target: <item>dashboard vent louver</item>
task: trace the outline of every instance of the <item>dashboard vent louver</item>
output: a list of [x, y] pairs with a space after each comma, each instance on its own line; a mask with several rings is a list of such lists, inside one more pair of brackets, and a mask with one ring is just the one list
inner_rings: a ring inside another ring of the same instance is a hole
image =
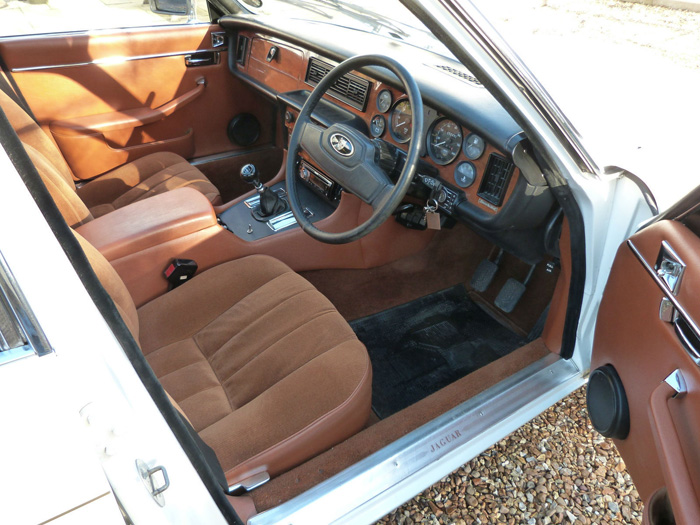
[[481, 87], [482, 83], [475, 77], [466, 71], [445, 65], [433, 65], [432, 67], [439, 70], [457, 77], [473, 85]]
[[[328, 91], [334, 97], [361, 111], [365, 110], [370, 87], [370, 82], [354, 74], [347, 73], [335, 82]], [[309, 62], [306, 77], [306, 82], [314, 87], [335, 67], [330, 64], [314, 57], [312, 57]]]
[[509, 181], [514, 170], [514, 164], [509, 161], [505, 158], [496, 154], [491, 154], [488, 161], [483, 179], [480, 185], [477, 196], [496, 206], [500, 206], [503, 201]]

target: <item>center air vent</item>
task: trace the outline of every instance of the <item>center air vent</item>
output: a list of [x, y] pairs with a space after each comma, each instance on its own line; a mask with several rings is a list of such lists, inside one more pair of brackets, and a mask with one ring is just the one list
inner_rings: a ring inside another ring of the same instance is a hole
[[496, 206], [500, 206], [503, 201], [510, 178], [514, 170], [514, 164], [510, 162], [505, 158], [496, 154], [491, 154], [488, 161], [483, 179], [480, 185], [477, 195], [486, 201]]
[[[328, 91], [334, 97], [361, 111], [365, 111], [370, 86], [370, 82], [354, 74], [348, 73], [340, 78], [332, 85]], [[306, 78], [306, 82], [313, 86], [317, 85], [333, 68], [334, 66], [317, 58], [312, 57], [309, 62]]]
[[431, 67], [457, 77], [464, 81], [465, 81], [476, 86], [482, 86], [481, 82], [475, 77], [466, 71], [445, 65], [432, 65]]

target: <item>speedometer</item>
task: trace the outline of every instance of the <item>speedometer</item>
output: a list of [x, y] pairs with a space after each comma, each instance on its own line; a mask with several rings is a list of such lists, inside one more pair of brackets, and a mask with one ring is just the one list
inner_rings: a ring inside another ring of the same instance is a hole
[[428, 152], [432, 160], [440, 165], [446, 165], [454, 161], [460, 151], [463, 137], [461, 127], [449, 119], [443, 118], [438, 120], [434, 123], [429, 131], [427, 145]]
[[398, 102], [394, 107], [391, 113], [391, 124], [390, 129], [392, 137], [399, 143], [404, 143], [410, 141], [412, 130], [412, 109], [409, 100], [405, 99]]

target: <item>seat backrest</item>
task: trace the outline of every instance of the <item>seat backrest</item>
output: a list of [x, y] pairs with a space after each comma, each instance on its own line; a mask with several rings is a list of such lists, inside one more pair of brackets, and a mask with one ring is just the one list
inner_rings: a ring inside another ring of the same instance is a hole
[[11, 98], [4, 91], [0, 90], [0, 106], [23, 144], [31, 160], [67, 223], [74, 228], [93, 219], [92, 215], [86, 206], [77, 194], [71, 171], [66, 163], [57, 147], [46, 134], [22, 108]]
[[47, 159], [47, 161], [55, 168], [56, 172], [62, 176], [66, 183], [75, 191], [75, 186], [72, 173], [62, 154], [56, 145], [34, 120], [16, 102], [0, 89], [0, 106], [6, 115], [10, 123], [22, 142], [32, 147]]
[[67, 183], [52, 164], [42, 154], [29, 144], [24, 143], [25, 150], [47, 188], [58, 208], [68, 225], [74, 228], [92, 220], [93, 216], [76, 192], [75, 187]]

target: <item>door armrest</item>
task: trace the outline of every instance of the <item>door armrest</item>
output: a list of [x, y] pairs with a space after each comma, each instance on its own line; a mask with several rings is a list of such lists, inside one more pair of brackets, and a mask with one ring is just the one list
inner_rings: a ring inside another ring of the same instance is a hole
[[79, 135], [103, 133], [116, 130], [134, 128], [150, 124], [161, 120], [190, 103], [202, 94], [206, 86], [205, 78], [200, 78], [195, 88], [168, 102], [156, 108], [139, 108], [112, 112], [54, 121], [50, 123], [50, 129], [53, 134], [68, 135]]

